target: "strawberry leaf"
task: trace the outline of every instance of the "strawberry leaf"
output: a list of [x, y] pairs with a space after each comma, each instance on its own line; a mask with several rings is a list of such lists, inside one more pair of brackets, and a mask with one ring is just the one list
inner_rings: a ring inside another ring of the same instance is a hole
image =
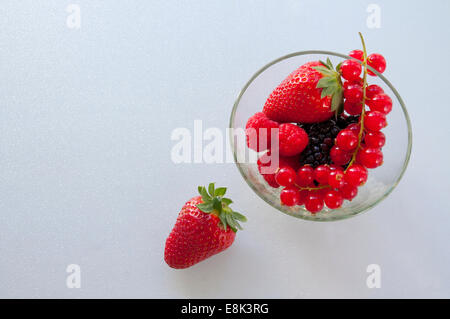
[[239, 213], [232, 210], [229, 206], [232, 202], [232, 200], [228, 198], [224, 198], [226, 191], [226, 187], [221, 187], [215, 188], [214, 182], [208, 185], [208, 190], [203, 186], [199, 186], [198, 189], [199, 192], [202, 197], [203, 202], [197, 205], [198, 209], [205, 213], [212, 214], [216, 215], [219, 219], [221, 224], [226, 231], [229, 226], [235, 233], [238, 229], [242, 229], [242, 228], [238, 221], [244, 222], [247, 221], [246, 217]]
[[221, 188], [217, 188], [214, 193], [214, 196], [221, 196], [225, 195], [227, 188], [223, 187], [219, 187]]
[[208, 191], [211, 197], [215, 196], [214, 195], [215, 187], [214, 183], [210, 183], [208, 187]]
[[[330, 107], [331, 111], [335, 112], [336, 116], [343, 112], [343, 92], [342, 85], [339, 72], [334, 70], [331, 60], [327, 58], [326, 62], [318, 61], [323, 65], [311, 67], [316, 70], [322, 74], [322, 78], [317, 82], [316, 88], [322, 89], [321, 92], [321, 98], [323, 99], [327, 96], [331, 96], [331, 105]], [[338, 65], [336, 70], [340, 70], [340, 65]]]
[[198, 208], [202, 211], [206, 213], [211, 213], [214, 209], [212, 202], [207, 202], [209, 203], [202, 203], [197, 205], [197, 209]]

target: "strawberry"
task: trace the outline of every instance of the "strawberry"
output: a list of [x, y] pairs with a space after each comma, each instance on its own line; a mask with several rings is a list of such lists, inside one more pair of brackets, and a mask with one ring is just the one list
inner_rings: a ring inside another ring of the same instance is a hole
[[229, 198], [224, 197], [227, 188], [222, 187], [215, 189], [214, 183], [210, 183], [207, 191], [205, 187], [201, 186], [198, 189], [201, 196], [192, 197], [182, 208], [179, 214], [176, 222], [170, 234], [166, 240], [164, 258], [166, 262], [170, 267], [178, 269], [187, 268], [203, 260], [223, 251], [232, 245], [234, 241], [237, 229], [242, 229], [238, 221], [245, 222], [247, 218], [239, 213], [232, 210], [229, 206], [232, 202]]
[[342, 111], [343, 99], [343, 90], [339, 72], [334, 70], [330, 60], [328, 58], [326, 63], [321, 61], [309, 62], [301, 66], [287, 77], [270, 95], [266, 101], [263, 110], [267, 117], [278, 122], [289, 122], [312, 123], [325, 121], [331, 117], [334, 113], [338, 114]]

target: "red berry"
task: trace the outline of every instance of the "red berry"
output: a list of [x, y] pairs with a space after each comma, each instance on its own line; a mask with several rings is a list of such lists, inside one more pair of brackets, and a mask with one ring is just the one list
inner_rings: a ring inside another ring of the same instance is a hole
[[[275, 179], [275, 174], [279, 168], [286, 167], [292, 167], [295, 171], [299, 166], [299, 156], [287, 157], [277, 156], [279, 154], [273, 154], [273, 156], [270, 151], [265, 153], [259, 157], [257, 163], [259, 171], [263, 177], [271, 187], [278, 188], [279, 186]], [[278, 157], [274, 158], [276, 156]]]
[[342, 196], [338, 191], [330, 189], [329, 191], [328, 189], [324, 196], [324, 201], [326, 206], [331, 209], [336, 209], [342, 206], [344, 200]]
[[280, 195], [280, 199], [282, 204], [288, 206], [292, 206], [297, 205], [300, 201], [300, 192], [298, 188], [296, 187], [286, 187], [281, 191]]
[[367, 129], [371, 131], [378, 131], [387, 126], [386, 116], [382, 113], [377, 111], [371, 111], [367, 112], [365, 117], [364, 120], [364, 124]]
[[296, 182], [298, 186], [304, 187], [308, 186], [312, 184], [314, 179], [314, 169], [310, 166], [306, 165], [302, 167], [297, 171], [297, 177]]
[[352, 85], [356, 84], [361, 86], [362, 88], [363, 84], [363, 80], [362, 78], [358, 78], [358, 79], [350, 81], [344, 81], [343, 84], [343, 88], [344, 90], [348, 88], [351, 84]]
[[285, 156], [292, 156], [300, 153], [304, 150], [308, 143], [308, 135], [303, 129], [296, 125], [289, 123], [284, 123], [279, 126], [279, 151], [280, 155]]
[[326, 165], [320, 165], [316, 167], [314, 171], [314, 178], [319, 184], [323, 185], [327, 185], [328, 183], [328, 178], [330, 171], [330, 167]]
[[380, 131], [370, 131], [365, 134], [365, 136], [364, 141], [366, 146], [370, 148], [380, 148], [384, 146], [385, 142], [385, 134]]
[[353, 164], [346, 170], [345, 177], [345, 181], [349, 184], [357, 187], [361, 186], [366, 182], [368, 177], [368, 173], [367, 169], [363, 166], [358, 164]]
[[353, 123], [349, 125], [348, 125], [346, 129], [350, 130], [351, 131], [356, 135], [358, 136], [360, 132], [361, 127], [359, 123]]
[[330, 152], [330, 156], [333, 163], [339, 165], [343, 165], [347, 164], [350, 160], [352, 156], [352, 154], [348, 152], [343, 150], [339, 147], [335, 145], [334, 145], [331, 150]]
[[384, 114], [388, 114], [392, 109], [392, 100], [387, 94], [383, 93], [376, 95], [368, 102], [371, 111], [378, 111]]
[[351, 201], [357, 195], [358, 191], [357, 187], [351, 185], [345, 182], [343, 186], [339, 189], [339, 191], [343, 198], [348, 200]]
[[305, 208], [312, 213], [316, 213], [323, 209], [324, 204], [323, 199], [319, 191], [312, 191], [314, 192], [310, 192], [305, 202]]
[[366, 91], [366, 96], [368, 99], [372, 99], [374, 96], [385, 92], [383, 90], [380, 86], [374, 84], [372, 85], [367, 86]]
[[362, 100], [363, 94], [362, 86], [359, 84], [350, 84], [346, 87], [344, 87], [344, 91], [343, 92], [345, 99], [351, 102], [356, 103], [360, 102]]
[[246, 133], [247, 143], [248, 147], [258, 152], [263, 151], [271, 147], [271, 137], [272, 129], [278, 128], [279, 124], [278, 123], [267, 118], [265, 114], [261, 112], [258, 112], [248, 119], [246, 126]]
[[[381, 54], [375, 53], [371, 54], [367, 57], [367, 62], [369, 66], [370, 66], [380, 73], [382, 73], [385, 71], [386, 67], [386, 61], [384, 57]], [[375, 75], [372, 71], [368, 70], [368, 72], [370, 75], [375, 76]]]
[[294, 184], [296, 177], [296, 173], [294, 169], [290, 167], [284, 167], [279, 169], [279, 170], [275, 175], [275, 180], [279, 185], [284, 186], [290, 186]]
[[351, 151], [355, 149], [357, 147], [358, 143], [358, 136], [354, 134], [351, 130], [347, 129], [344, 129], [339, 132], [336, 138], [336, 142], [335, 143], [337, 146], [345, 151]]
[[350, 81], [359, 79], [360, 74], [362, 69], [360, 63], [359, 63], [354, 60], [346, 60], [341, 64], [340, 69], [340, 74], [341, 72], [343, 78]]
[[301, 190], [299, 193], [300, 197], [299, 195], [299, 200], [297, 204], [298, 205], [304, 205], [309, 195], [310, 191], [306, 190]]
[[372, 169], [382, 165], [383, 161], [383, 155], [380, 149], [376, 148], [370, 148], [366, 147], [358, 151], [357, 156], [357, 162], [362, 165], [368, 168]]
[[362, 50], [354, 50], [349, 53], [349, 56], [361, 61], [363, 61], [364, 57], [364, 54]]
[[362, 102], [352, 102], [348, 100], [345, 100], [344, 103], [344, 110], [350, 115], [357, 115], [361, 114], [362, 110]]
[[337, 169], [330, 172], [328, 180], [328, 184], [333, 188], [341, 188], [344, 182], [344, 173], [342, 169]]

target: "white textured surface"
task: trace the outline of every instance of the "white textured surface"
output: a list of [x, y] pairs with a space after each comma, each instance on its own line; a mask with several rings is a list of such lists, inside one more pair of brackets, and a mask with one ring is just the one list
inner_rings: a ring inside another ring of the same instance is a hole
[[[447, 96], [449, 64], [445, 62], [450, 52], [449, 1], [377, 1], [381, 6], [382, 29], [369, 29], [365, 26], [367, 1], [273, 1], [269, 4], [254, 1], [73, 1], [81, 6], [82, 25], [80, 31], [66, 28], [66, 3], [59, 1], [4, 1], [0, 8], [0, 268], [0, 297], [423, 297], [450, 297], [449, 204], [450, 178], [448, 145], [450, 109]], [[370, 50], [376, 49], [388, 58], [387, 76], [402, 95], [411, 115], [414, 132], [413, 154], [408, 171], [399, 186], [386, 200], [366, 214], [342, 222], [316, 223], [297, 220], [276, 212], [256, 196], [244, 182], [233, 164], [211, 165], [175, 165], [170, 162], [170, 133], [174, 127], [192, 127], [194, 119], [204, 119], [204, 126], [226, 128], [235, 96], [251, 75], [270, 60], [294, 51], [309, 49], [326, 49], [344, 53], [359, 46], [357, 31], [363, 31]], [[165, 265], [162, 258], [165, 239], [181, 206], [194, 192], [198, 184], [205, 184], [211, 180], [227, 185], [239, 211], [251, 219], [231, 249], [188, 270], [175, 272]], [[382, 271], [382, 289], [366, 288], [366, 266], [373, 263], [380, 264]], [[82, 270], [82, 289], [66, 289], [66, 265], [79, 264]]]

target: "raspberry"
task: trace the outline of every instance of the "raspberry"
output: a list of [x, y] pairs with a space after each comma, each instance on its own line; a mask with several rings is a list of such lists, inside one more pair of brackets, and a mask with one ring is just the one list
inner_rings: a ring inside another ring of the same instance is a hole
[[279, 125], [276, 121], [271, 120], [262, 112], [258, 112], [248, 119], [246, 127], [247, 146], [252, 149], [259, 152], [270, 148], [271, 144], [271, 135], [273, 127], [278, 129]]
[[306, 132], [301, 128], [296, 125], [289, 123], [286, 123], [279, 125], [279, 149], [280, 155], [285, 156], [292, 156], [300, 153], [304, 150], [308, 143], [308, 136]]

